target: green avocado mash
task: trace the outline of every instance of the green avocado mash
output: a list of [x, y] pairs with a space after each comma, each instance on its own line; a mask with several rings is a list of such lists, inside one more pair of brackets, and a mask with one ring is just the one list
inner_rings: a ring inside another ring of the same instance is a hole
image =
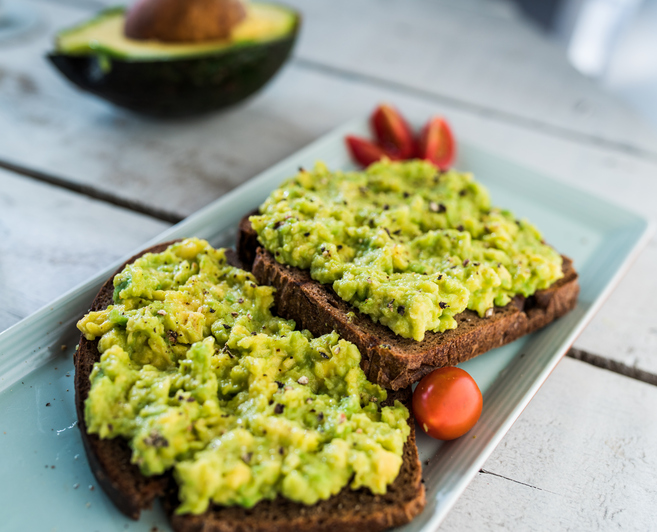
[[408, 411], [401, 403], [380, 407], [386, 396], [385, 390], [367, 381], [360, 367], [359, 349], [334, 333], [315, 338], [307, 331], [295, 331], [294, 323], [271, 315], [274, 288], [256, 285], [252, 274], [227, 265], [224, 250], [215, 250], [202, 240], [190, 239], [174, 244], [161, 254], [146, 254], [114, 277], [114, 304], [102, 311], [88, 313], [77, 325], [89, 341], [99, 337], [98, 349], [102, 355], [91, 373], [91, 389], [84, 409], [88, 431], [104, 438], [125, 437], [132, 450], [132, 460], [145, 475], [156, 475], [172, 468], [179, 487], [180, 513], [204, 513], [210, 502], [251, 507], [262, 499], [272, 499], [279, 495], [310, 505], [330, 497], [347, 485], [354, 489], [365, 487], [382, 494], [399, 473], [404, 443], [409, 435]]
[[510, 211], [491, 207], [488, 191], [469, 174], [452, 171], [440, 173], [430, 163], [417, 160], [405, 162], [379, 161], [361, 172], [331, 172], [319, 162], [312, 171], [302, 170], [274, 191], [260, 208], [260, 214], [249, 218], [262, 244], [282, 263], [309, 270], [313, 279], [330, 285], [341, 298], [404, 337], [422, 341], [426, 331], [443, 332], [458, 326], [454, 316], [468, 308], [484, 316], [493, 305], [504, 306], [517, 294], [529, 296], [563, 276], [560, 255], [543, 241], [537, 229], [526, 220], [516, 220]]

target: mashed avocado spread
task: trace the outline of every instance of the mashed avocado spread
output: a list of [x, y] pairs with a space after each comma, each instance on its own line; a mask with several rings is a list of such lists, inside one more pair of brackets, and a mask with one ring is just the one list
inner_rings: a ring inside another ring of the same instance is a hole
[[302, 170], [274, 191], [260, 208], [260, 214], [249, 218], [261, 242], [281, 263], [309, 270], [313, 279], [330, 285], [341, 298], [403, 337], [423, 340], [426, 331], [443, 332], [458, 326], [454, 316], [468, 308], [483, 316], [495, 305], [504, 306], [517, 294], [529, 296], [562, 277], [561, 256], [543, 241], [537, 229], [526, 220], [516, 220], [511, 212], [491, 206], [488, 191], [469, 174], [452, 171], [440, 173], [428, 162], [416, 160], [405, 162], [378, 162], [361, 172], [331, 172], [319, 162], [312, 171]]
[[380, 406], [386, 398], [385, 390], [367, 381], [360, 367], [359, 349], [334, 333], [315, 338], [307, 331], [296, 331], [294, 323], [271, 315], [274, 288], [256, 285], [253, 275], [227, 264], [224, 250], [215, 250], [202, 240], [190, 239], [171, 245], [165, 252], [141, 257], [114, 278], [114, 306], [86, 315], [77, 325], [89, 341], [98, 338], [101, 357], [91, 373], [91, 389], [84, 408], [88, 431], [103, 438], [126, 437], [132, 450], [132, 460], [145, 475], [157, 475], [171, 468], [179, 487], [180, 513], [203, 513], [211, 502], [248, 507], [278, 495], [310, 505], [337, 493], [344, 487], [366, 487], [375, 493], [383, 493], [400, 472], [403, 446], [409, 434], [408, 411], [398, 400], [393, 406]]

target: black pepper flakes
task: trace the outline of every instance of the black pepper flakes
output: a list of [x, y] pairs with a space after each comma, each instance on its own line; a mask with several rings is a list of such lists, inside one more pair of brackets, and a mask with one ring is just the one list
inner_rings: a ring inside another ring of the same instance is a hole
[[275, 381], [275, 384], [279, 387], [277, 388], [281, 389], [285, 386], [284, 385], [283, 383], [279, 381]]
[[143, 440], [144, 444], [157, 448], [166, 447], [170, 446], [169, 445], [169, 441], [163, 436], [155, 431], [153, 431]]
[[274, 413], [277, 414], [282, 414], [284, 410], [284, 406], [283, 404], [277, 403], [274, 408]]
[[445, 308], [449, 307], [449, 305], [442, 301], [440, 303], [439, 301], [439, 306], [441, 309], [445, 309]]
[[461, 224], [457, 226], [457, 230], [461, 232], [465, 231], [464, 230], [464, 226]]
[[310, 232], [305, 232], [303, 236], [306, 237], [310, 236]]
[[325, 353], [321, 351], [319, 353], [323, 358], [328, 360], [330, 357]]
[[403, 305], [399, 305], [397, 308], [397, 311], [402, 317], [405, 313], [405, 306]]
[[463, 262], [463, 266], [465, 267], [469, 264], [470, 260], [469, 259], [465, 259]]
[[167, 336], [169, 341], [171, 345], [176, 345], [177, 343], [178, 334], [176, 331], [170, 330], [168, 331], [167, 332]]
[[238, 301], [239, 304], [241, 304], [245, 301], [244, 300], [243, 298], [239, 298]]
[[319, 422], [322, 422], [324, 419], [324, 413], [322, 412], [320, 412], [317, 416]]
[[49, 402], [48, 403], [47, 402], [45, 406], [47, 407], [50, 407], [51, 405], [51, 403]]

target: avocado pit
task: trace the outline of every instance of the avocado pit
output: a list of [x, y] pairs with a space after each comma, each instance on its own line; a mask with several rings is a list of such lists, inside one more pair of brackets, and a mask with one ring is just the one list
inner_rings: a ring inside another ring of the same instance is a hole
[[128, 12], [125, 20], [124, 33], [126, 37], [137, 40], [158, 40], [164, 42], [199, 42], [226, 39], [230, 37], [232, 29], [246, 17], [247, 11], [242, 0], [138, 0]]

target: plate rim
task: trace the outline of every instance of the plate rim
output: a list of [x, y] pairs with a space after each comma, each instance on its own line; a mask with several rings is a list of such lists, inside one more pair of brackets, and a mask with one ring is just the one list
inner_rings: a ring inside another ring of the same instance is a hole
[[[47, 363], [51, 358], [42, 347], [57, 337], [74, 323], [69, 317], [56, 324], [57, 316], [66, 312], [79, 316], [78, 309], [86, 297], [88, 305], [103, 282], [126, 260], [138, 252], [158, 243], [195, 234], [214, 217], [221, 217], [220, 209], [225, 205], [248, 203], [254, 203], [256, 198], [267, 195], [271, 189], [270, 182], [277, 175], [291, 175], [290, 170], [295, 169], [306, 160], [321, 158], [321, 152], [332, 149], [338, 142], [344, 147], [342, 137], [347, 133], [363, 133], [367, 131], [367, 118], [360, 117], [339, 126], [218, 198], [188, 217], [157, 235], [132, 252], [124, 256], [30, 315], [0, 333], [0, 391], [4, 390], [22, 377]], [[465, 151], [472, 150], [476, 153], [509, 163], [538, 177], [547, 179], [562, 190], [571, 191], [599, 205], [609, 206], [616, 215], [624, 217], [633, 242], [611, 276], [587, 309], [580, 309], [573, 327], [563, 333], [563, 338], [521, 398], [505, 417], [471, 463], [466, 474], [461, 474], [451, 489], [444, 493], [438, 493], [436, 501], [426, 501], [436, 503], [435, 510], [421, 526], [423, 530], [433, 530], [444, 519], [479, 469], [491, 454], [564, 355], [617, 285], [655, 232], [655, 223], [644, 216], [571, 184], [560, 181], [514, 160], [497, 155], [467, 142], [460, 142]], [[43, 332], [43, 338], [34, 341], [25, 365], [19, 364], [15, 354], [17, 346], [26, 335], [34, 334], [34, 330]], [[457, 443], [446, 448], [456, 459], [464, 453]], [[413, 521], [399, 530], [418, 530]], [[49, 324], [44, 333], [43, 325]], [[231, 227], [227, 223], [224, 231]]]

